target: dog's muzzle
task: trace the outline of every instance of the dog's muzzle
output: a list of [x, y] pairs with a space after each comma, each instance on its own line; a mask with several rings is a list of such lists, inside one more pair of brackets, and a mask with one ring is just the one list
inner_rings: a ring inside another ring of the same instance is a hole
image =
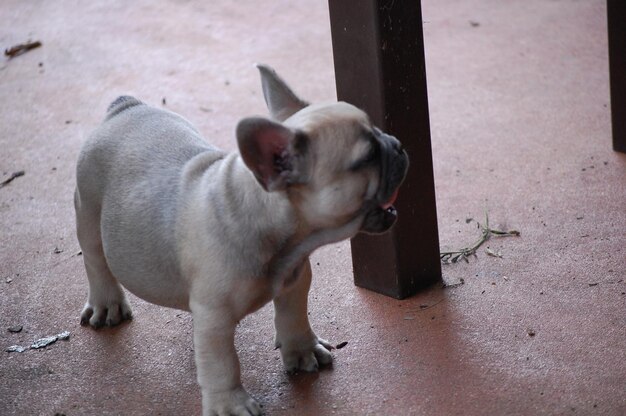
[[401, 143], [394, 137], [386, 134], [375, 128], [375, 135], [381, 146], [381, 178], [379, 188], [374, 200], [366, 202], [366, 215], [360, 231], [369, 234], [378, 234], [383, 233], [389, 230], [397, 220], [397, 210], [393, 205], [398, 195], [398, 190], [406, 175], [409, 165], [409, 160], [406, 152], [402, 147]]

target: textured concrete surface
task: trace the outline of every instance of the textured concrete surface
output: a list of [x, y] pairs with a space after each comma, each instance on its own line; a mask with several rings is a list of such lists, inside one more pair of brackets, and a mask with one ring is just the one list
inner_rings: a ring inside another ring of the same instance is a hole
[[[404, 301], [396, 301], [353, 287], [348, 242], [330, 246], [315, 252], [311, 320], [319, 335], [346, 347], [336, 351], [334, 368], [311, 375], [286, 376], [272, 342], [271, 306], [241, 322], [237, 338], [245, 385], [271, 415], [581, 415], [626, 415], [626, 156], [611, 151], [605, 6], [604, 0], [570, 1], [423, 0], [423, 7], [440, 236], [443, 248], [465, 245], [477, 236], [475, 221], [466, 225], [466, 218], [481, 219], [486, 208], [494, 226], [520, 229], [522, 237], [490, 240], [488, 246], [504, 258], [488, 257], [482, 249], [475, 260], [443, 267], [446, 282], [466, 282], [450, 289], [435, 288]], [[88, 291], [74, 230], [72, 199], [75, 160], [82, 140], [101, 119], [109, 101], [124, 92], [184, 114], [214, 143], [232, 150], [234, 125], [240, 116], [265, 113], [254, 61], [274, 65], [301, 95], [315, 102], [335, 98], [327, 4], [323, 1], [161, 1], [58, 2], [4, 0], [0, 6], [0, 45], [4, 48], [30, 39], [43, 41], [43, 46], [13, 59], [0, 58], [0, 180], [21, 169], [27, 172], [0, 191], [0, 415], [159, 415], [200, 414], [200, 404], [192, 353], [190, 315], [154, 306], [130, 296], [136, 318], [132, 323], [96, 332], [79, 326], [79, 312]], [[41, 350], [7, 354], [5, 348], [69, 330], [72, 337]], [[21, 333], [9, 333], [7, 327], [23, 325]]]

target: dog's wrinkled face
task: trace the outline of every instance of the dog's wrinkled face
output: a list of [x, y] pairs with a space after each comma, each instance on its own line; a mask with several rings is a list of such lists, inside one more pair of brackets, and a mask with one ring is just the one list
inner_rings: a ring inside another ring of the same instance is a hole
[[260, 118], [250, 118], [242, 120], [237, 127], [237, 137], [242, 158], [262, 186], [268, 191], [285, 191], [300, 216], [300, 220], [313, 229], [335, 228], [362, 217], [361, 232], [380, 233], [387, 231], [395, 222], [397, 215], [393, 206], [398, 190], [408, 170], [408, 157], [398, 140], [374, 127], [365, 113], [354, 106], [343, 102], [311, 105], [299, 99], [276, 73], [268, 67], [260, 66], [264, 95], [271, 114], [276, 121]]
[[326, 105], [311, 105], [299, 111], [286, 121], [285, 125], [303, 134], [307, 146], [302, 146], [304, 163], [302, 183], [293, 185], [288, 192], [293, 201], [301, 210], [308, 223], [317, 228], [337, 227], [359, 216], [364, 216], [361, 232], [380, 233], [388, 230], [395, 223], [396, 211], [392, 205], [397, 195], [397, 190], [405, 176], [408, 166], [408, 158], [399, 141], [373, 127], [366, 114], [352, 105], [340, 102]]

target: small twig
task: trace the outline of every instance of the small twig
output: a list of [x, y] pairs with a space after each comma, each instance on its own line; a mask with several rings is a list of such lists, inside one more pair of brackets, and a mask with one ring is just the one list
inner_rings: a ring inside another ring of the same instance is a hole
[[25, 43], [16, 45], [6, 49], [5, 50], [4, 54], [10, 58], [18, 56], [28, 51], [36, 48], [42, 46], [42, 43], [39, 41], [29, 42], [31, 41]]
[[504, 231], [490, 228], [488, 214], [486, 211], [485, 216], [485, 225], [478, 224], [478, 226], [481, 230], [481, 236], [476, 242], [468, 247], [466, 247], [453, 251], [445, 251], [440, 253], [440, 259], [444, 264], [455, 263], [462, 259], [469, 263], [468, 257], [473, 255], [475, 256], [477, 251], [481, 246], [484, 243], [493, 235], [500, 236], [521, 236], [520, 232], [516, 230]]
[[432, 308], [436, 306], [445, 300], [445, 298], [443, 298], [434, 303], [429, 305], [420, 305], [419, 309], [407, 309], [406, 312], [409, 313], [414, 313], [426, 310]]
[[496, 252], [492, 250], [489, 248], [488, 248], [484, 251], [486, 251], [487, 255], [498, 258], [502, 258], [503, 257], [501, 253], [500, 252]]
[[460, 278], [459, 282], [453, 283], [448, 283], [444, 282], [442, 286], [443, 289], [452, 288], [454, 288], [465, 284], [465, 280], [462, 278]]
[[0, 188], [1, 188], [7, 185], [15, 179], [24, 175], [25, 175], [25, 171], [19, 171], [12, 173], [11, 176], [2, 182], [0, 184]]

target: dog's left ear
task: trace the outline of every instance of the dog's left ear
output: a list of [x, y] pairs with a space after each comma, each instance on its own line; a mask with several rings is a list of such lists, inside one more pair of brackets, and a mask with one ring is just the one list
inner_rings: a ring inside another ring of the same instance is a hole
[[236, 134], [240, 153], [245, 164], [251, 170], [258, 181], [266, 191], [276, 191], [285, 189], [291, 184], [303, 182], [304, 160], [308, 139], [304, 134], [296, 132], [279, 123], [260, 117], [252, 117], [241, 120], [237, 125]]
[[279, 77], [277, 73], [269, 66], [261, 64], [255, 64], [260, 72], [263, 92], [266, 103], [271, 115], [274, 119], [282, 122], [298, 111], [310, 104], [299, 98], [290, 88], [283, 79]]

